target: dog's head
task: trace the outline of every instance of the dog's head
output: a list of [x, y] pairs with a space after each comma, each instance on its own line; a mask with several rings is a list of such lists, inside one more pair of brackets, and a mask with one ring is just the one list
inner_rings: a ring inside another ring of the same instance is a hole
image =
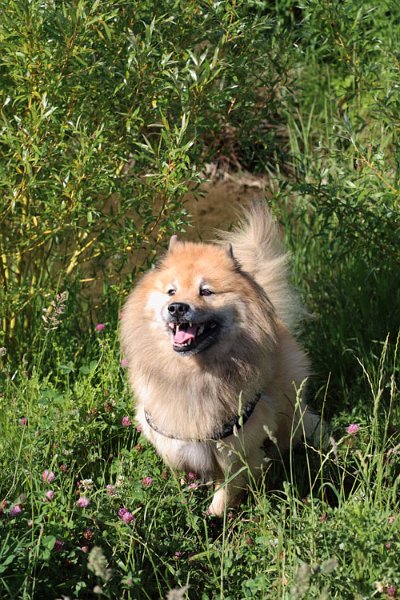
[[151, 274], [148, 288], [146, 310], [152, 314], [152, 331], [181, 356], [190, 356], [210, 353], [213, 348], [222, 355], [236, 344], [244, 343], [247, 339], [256, 342], [265, 333], [266, 321], [271, 329], [270, 320], [264, 309], [268, 301], [256, 284], [247, 274], [243, 273], [233, 255], [231, 248], [223, 248], [215, 245], [180, 242], [172, 238], [168, 253]]

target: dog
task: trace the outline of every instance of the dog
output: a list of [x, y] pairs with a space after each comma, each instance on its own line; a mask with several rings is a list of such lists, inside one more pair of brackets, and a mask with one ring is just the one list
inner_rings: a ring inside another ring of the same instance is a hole
[[155, 267], [143, 276], [130, 294], [122, 310], [121, 331], [122, 351], [128, 362], [128, 372], [136, 403], [136, 417], [144, 435], [152, 443], [167, 465], [176, 470], [194, 471], [204, 480], [213, 482], [214, 492], [208, 511], [210, 515], [222, 516], [228, 507], [236, 506], [249, 477], [259, 477], [265, 464], [265, 443], [273, 444], [282, 452], [297, 445], [304, 436], [311, 437], [319, 428], [319, 417], [311, 411], [300, 397], [310, 372], [310, 361], [292, 333], [302, 310], [290, 285], [287, 270], [287, 256], [282, 249], [278, 227], [267, 208], [261, 204], [256, 204], [244, 214], [238, 227], [230, 232], [221, 232], [213, 243], [184, 242], [172, 235], [168, 250]]

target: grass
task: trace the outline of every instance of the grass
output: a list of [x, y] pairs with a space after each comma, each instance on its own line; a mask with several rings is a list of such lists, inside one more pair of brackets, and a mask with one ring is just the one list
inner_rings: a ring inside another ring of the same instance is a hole
[[[43, 377], [34, 371], [11, 373], [1, 399], [1, 510], [0, 597], [18, 598], [93, 597], [120, 598], [164, 598], [169, 590], [177, 590], [169, 597], [208, 598], [388, 598], [400, 584], [398, 567], [399, 535], [398, 442], [392, 425], [399, 420], [395, 379], [398, 358], [397, 345], [391, 353], [387, 340], [372, 370], [366, 371], [360, 363], [357, 380], [368, 408], [363, 414], [339, 413], [331, 423], [332, 435], [329, 447], [321, 452], [309, 447], [271, 463], [267, 477], [257, 486], [254, 482], [243, 505], [220, 521], [204, 515], [212, 491], [184, 474], [169, 473], [133, 424], [132, 406], [114, 332], [105, 330], [93, 334], [94, 359], [86, 364], [58, 364], [51, 376]], [[125, 523], [118, 513], [123, 506], [133, 515]], [[60, 332], [52, 331], [47, 343], [55, 346]], [[351, 423], [358, 425], [351, 434], [346, 431]], [[88, 499], [87, 507], [79, 507], [81, 498]]]

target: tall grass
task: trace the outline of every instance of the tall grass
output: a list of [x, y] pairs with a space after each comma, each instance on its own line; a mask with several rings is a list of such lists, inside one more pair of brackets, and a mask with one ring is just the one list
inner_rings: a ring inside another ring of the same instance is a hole
[[[41, 598], [65, 595], [80, 598], [104, 595], [109, 598], [164, 597], [169, 589], [187, 588], [186, 597], [219, 598], [281, 597], [286, 598], [347, 598], [376, 596], [380, 584], [385, 591], [399, 585], [398, 447], [394, 444], [393, 422], [398, 422], [398, 394], [395, 381], [398, 353], [389, 357], [387, 342], [372, 371], [360, 366], [360, 379], [366, 381], [364, 403], [372, 408], [363, 415], [338, 415], [328, 447], [319, 450], [308, 446], [288, 457], [270, 459], [265, 480], [251, 484], [247, 501], [234, 514], [228, 510], [221, 522], [204, 514], [213, 491], [190, 476], [169, 473], [133, 425], [132, 408], [113, 334], [102, 332], [98, 344], [99, 351], [97, 363], [83, 364], [73, 376], [61, 363], [53, 381], [17, 373], [2, 399], [1, 421], [2, 495], [0, 580], [3, 597]], [[105, 567], [96, 571], [91, 562], [102, 553]], [[124, 522], [118, 514], [122, 506], [132, 514], [131, 522]], [[89, 506], [81, 508], [78, 499], [87, 498]]]

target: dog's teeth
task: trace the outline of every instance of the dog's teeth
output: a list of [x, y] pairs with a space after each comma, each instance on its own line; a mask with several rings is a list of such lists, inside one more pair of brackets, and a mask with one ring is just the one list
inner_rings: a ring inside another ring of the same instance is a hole
[[211, 323], [210, 326], [211, 328], [215, 328], [217, 325], [217, 323], [213, 322], [215, 323]]
[[199, 327], [198, 331], [198, 335], [200, 335], [204, 332], [205, 326], [203, 325]]
[[192, 322], [189, 322], [189, 327], [192, 328], [193, 326]]

